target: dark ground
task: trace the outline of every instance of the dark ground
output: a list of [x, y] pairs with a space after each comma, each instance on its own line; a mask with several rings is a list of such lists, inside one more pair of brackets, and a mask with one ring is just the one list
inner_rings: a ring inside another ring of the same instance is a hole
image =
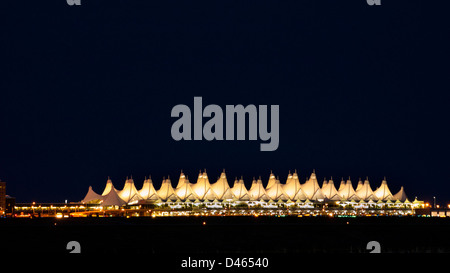
[[366, 245], [370, 241], [379, 241], [382, 253], [450, 253], [450, 219], [442, 218], [398, 217], [340, 218], [255, 217], [176, 217], [175, 218], [74, 218], [56, 219], [52, 218], [32, 219], [0, 219], [0, 230], [2, 234], [2, 251], [15, 252], [66, 253], [66, 244], [70, 241], [78, 241], [81, 245], [83, 254], [123, 254], [141, 254], [190, 253], [205, 254], [228, 253], [232, 254], [255, 253], [367, 253]]
[[[79, 272], [99, 270], [115, 272], [119, 268], [131, 268], [136, 271], [158, 271], [162, 267], [164, 272], [184, 271], [197, 272], [212, 272], [205, 268], [181, 268], [182, 261], [188, 259], [213, 259], [217, 262], [213, 271], [271, 272], [330, 271], [338, 269], [368, 271], [384, 268], [414, 271], [418, 268], [442, 268], [450, 256], [450, 218], [394, 217], [346, 218], [248, 217], [175, 217], [170, 218], [72, 218], [0, 219], [0, 249], [2, 261], [11, 261], [8, 257], [20, 258], [21, 263], [14, 263], [15, 267], [28, 267], [58, 268], [69, 269]], [[225, 267], [225, 260], [229, 258], [267, 258], [270, 264], [267, 268]], [[78, 241], [81, 247], [81, 255], [71, 254], [66, 248], [69, 241]], [[382, 254], [369, 254], [370, 250], [366, 250], [368, 241], [379, 241]]]

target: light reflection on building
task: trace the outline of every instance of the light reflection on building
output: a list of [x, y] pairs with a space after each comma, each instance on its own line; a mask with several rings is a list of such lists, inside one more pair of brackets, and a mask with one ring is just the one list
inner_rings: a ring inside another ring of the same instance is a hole
[[257, 181], [254, 177], [249, 191], [245, 186], [243, 178], [235, 179], [233, 187], [229, 186], [224, 170], [215, 183], [210, 183], [206, 171], [199, 173], [196, 183], [191, 183], [182, 171], [177, 186], [174, 188], [169, 177], [162, 182], [160, 189], [156, 190], [150, 177], [145, 179], [141, 190], [136, 190], [133, 178], [127, 178], [122, 190], [117, 190], [109, 177], [102, 195], [98, 194], [90, 187], [84, 199], [80, 202], [67, 204], [17, 204], [15, 208], [15, 217], [109, 217], [113, 216], [134, 217], [139, 216], [156, 217], [179, 216], [273, 216], [277, 217], [294, 216], [302, 217], [308, 216], [346, 217], [369, 216], [399, 216], [416, 215], [418, 210], [425, 209], [427, 204], [415, 198], [414, 202], [409, 201], [403, 187], [396, 194], [392, 194], [385, 178], [374, 192], [371, 188], [368, 178], [363, 182], [359, 178], [358, 187], [354, 190], [350, 178], [346, 181], [342, 179], [339, 189], [335, 188], [333, 180], [325, 180], [320, 188], [315, 171], [311, 174], [304, 184], [300, 183], [297, 172], [289, 173], [286, 183], [282, 183], [272, 172], [265, 189], [260, 177]]

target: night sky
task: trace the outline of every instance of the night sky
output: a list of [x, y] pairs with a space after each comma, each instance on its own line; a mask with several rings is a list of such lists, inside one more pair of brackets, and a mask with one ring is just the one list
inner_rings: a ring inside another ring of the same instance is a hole
[[[145, 177], [150, 175], [156, 187], [169, 175], [175, 187], [181, 168], [194, 183], [200, 170], [206, 169], [211, 183], [215, 181], [224, 167], [230, 184], [242, 175], [249, 189], [253, 176], [261, 176], [265, 186], [271, 169], [284, 184], [289, 170], [297, 169], [301, 183], [315, 169], [320, 183], [332, 175], [337, 188], [341, 179], [350, 176], [355, 188], [359, 177], [368, 176], [374, 191], [385, 175], [393, 195], [403, 185], [410, 200], [417, 196], [430, 202], [434, 195], [443, 206], [450, 202], [449, 87], [449, 21], [446, 7], [424, 1], [382, 1], [382, 6], [368, 6], [365, 0], [343, 1], [117, 1], [81, 0], [82, 6], [70, 6], [62, 1], [9, 1], [2, 4], [1, 16], [0, 147], [0, 179], [7, 182], [7, 194], [16, 197], [16, 202], [61, 202], [82, 200], [90, 185], [100, 194], [109, 175], [117, 189], [121, 189], [127, 176], [132, 176], [139, 190]], [[226, 104], [280, 105], [280, 144], [275, 152], [260, 152], [260, 141], [173, 141], [170, 132], [172, 124], [171, 109], [178, 104], [187, 104], [193, 112], [194, 96], [203, 96], [203, 105], [218, 104], [224, 109]]]

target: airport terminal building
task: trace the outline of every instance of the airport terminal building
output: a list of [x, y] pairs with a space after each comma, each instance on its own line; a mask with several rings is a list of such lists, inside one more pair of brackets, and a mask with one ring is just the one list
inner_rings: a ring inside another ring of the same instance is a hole
[[176, 215], [270, 215], [278, 214], [285, 215], [351, 215], [355, 216], [382, 215], [413, 215], [415, 209], [424, 208], [424, 202], [416, 200], [410, 201], [407, 196], [403, 187], [396, 193], [392, 195], [385, 178], [376, 190], [372, 190], [369, 180], [359, 180], [355, 189], [349, 177], [347, 181], [342, 180], [337, 189], [332, 179], [323, 181], [320, 187], [314, 171], [302, 185], [296, 171], [292, 175], [289, 171], [287, 180], [283, 184], [272, 172], [265, 187], [261, 179], [253, 179], [250, 189], [245, 186], [243, 178], [235, 180], [231, 188], [229, 184], [224, 170], [215, 183], [210, 183], [206, 171], [199, 173], [196, 183], [191, 183], [182, 171], [177, 184], [174, 188], [170, 178], [164, 179], [159, 189], [155, 189], [151, 178], [146, 178], [141, 189], [137, 189], [132, 178], [127, 178], [122, 189], [118, 191], [109, 177], [102, 194], [98, 194], [90, 187], [81, 204], [104, 211], [111, 211], [129, 208], [139, 209], [149, 216]]

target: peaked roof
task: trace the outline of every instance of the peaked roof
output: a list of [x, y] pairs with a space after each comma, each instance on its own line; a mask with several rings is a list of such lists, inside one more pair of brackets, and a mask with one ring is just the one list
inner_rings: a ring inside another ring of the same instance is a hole
[[346, 184], [346, 183], [342, 177], [340, 184], [339, 189], [338, 187], [338, 192], [345, 188]]
[[149, 179], [145, 179], [142, 187], [140, 191], [139, 190], [139, 195], [145, 200], [156, 200], [159, 198], [155, 189], [152, 181], [151, 178], [147, 178]]
[[145, 199], [141, 196], [140, 196], [139, 192], [138, 192], [133, 195], [135, 196], [132, 196], [128, 202], [128, 204], [134, 204], [138, 202], [139, 200], [143, 200]]
[[383, 179], [381, 185], [374, 193], [374, 194], [378, 199], [383, 201], [392, 200], [393, 198], [392, 194], [389, 189], [387, 183], [386, 179]]
[[225, 192], [220, 200], [232, 200], [233, 198], [233, 196], [231, 188], [228, 188]]
[[360, 179], [362, 178], [359, 178], [357, 186], [355, 190], [356, 193], [359, 189], [361, 189], [363, 185], [363, 184], [362, 180]]
[[301, 185], [301, 188], [309, 200], [314, 200], [325, 199], [325, 197], [321, 190], [320, 186], [319, 186], [315, 172], [313, 172], [310, 177], [306, 182], [305, 184]]
[[191, 201], [196, 199], [196, 197], [192, 189], [191, 184], [185, 175], [181, 172], [180, 178], [177, 186], [175, 190], [174, 189], [175, 194], [179, 199], [183, 200], [187, 200]]
[[157, 191], [157, 195], [163, 200], [169, 200], [174, 201], [178, 198], [177, 197], [172, 186], [170, 178], [166, 179], [164, 179], [159, 190]]
[[368, 178], [366, 178], [366, 179], [362, 185], [356, 191], [356, 195], [362, 200], [378, 200], [370, 186], [370, 184]]
[[266, 191], [268, 189], [275, 184], [276, 180], [276, 178], [274, 174], [273, 175], [272, 170], [269, 177], [268, 183], [266, 187]]
[[252, 185], [249, 191], [248, 192], [249, 195], [251, 200], [253, 201], [268, 200], [269, 200], [269, 198], [267, 194], [265, 188], [264, 190], [263, 184], [261, 178], [260, 178], [257, 180], [253, 179]]
[[407, 196], [404, 190], [404, 188], [402, 185], [400, 191], [396, 193], [393, 197], [393, 199], [398, 201], [405, 202], [407, 200]]
[[[221, 200], [226, 199], [230, 199], [232, 198], [229, 185], [226, 176], [225, 171], [224, 169], [216, 183], [212, 184], [211, 187], [217, 197], [217, 199]], [[226, 197], [225, 195], [226, 193]]]
[[106, 185], [104, 190], [102, 194], [102, 196], [103, 196], [107, 195], [110, 191], [112, 189], [116, 190], [113, 185], [112, 180], [111, 181], [110, 177], [108, 177]]
[[200, 171], [197, 181], [192, 187], [192, 189], [196, 196], [201, 200], [207, 199], [210, 200], [214, 200], [216, 197], [214, 193], [211, 189], [211, 187], [206, 171], [202, 173]]
[[103, 206], [122, 206], [126, 204], [127, 202], [120, 198], [120, 197], [116, 191], [115, 190], [111, 190], [107, 195], [103, 196], [103, 202], [100, 204]]
[[289, 199], [288, 195], [284, 191], [279, 179], [276, 179], [275, 183], [269, 188], [266, 191], [266, 192], [270, 199], [275, 200], [285, 200]]
[[92, 203], [90, 202], [96, 203], [103, 199], [102, 196], [94, 192], [94, 191], [91, 186], [90, 185], [87, 193], [83, 200], [80, 202], [85, 203]]
[[334, 183], [332, 179], [331, 179], [327, 182], [328, 181], [324, 181], [322, 188], [322, 192], [327, 199], [335, 201], [338, 201], [342, 199], [334, 185]]
[[306, 195], [302, 189], [300, 187], [300, 189], [296, 194], [292, 200], [296, 200], [297, 201], [301, 200], [302, 201], [307, 199]]
[[185, 186], [186, 181], [188, 181], [187, 177], [184, 175], [183, 171], [181, 171], [179, 180], [177, 185], [175, 189], [181, 188]]
[[[345, 200], [354, 200], [359, 201], [360, 199], [356, 193], [352, 185], [350, 178], [349, 178], [345, 184], [345, 186], [341, 189], [338, 192], [341, 197]], [[341, 183], [342, 185], [342, 182]]]
[[118, 192], [118, 194], [122, 200], [124, 200], [127, 204], [137, 193], [138, 195], [138, 192], [134, 184], [134, 181], [131, 177], [130, 179], [126, 179], [125, 184], [122, 190]]
[[231, 191], [235, 199], [242, 201], [246, 201], [250, 200], [250, 197], [244, 183], [242, 176], [240, 180], [239, 179], [238, 181], [236, 177], [234, 184], [232, 189], [231, 187]]
[[297, 172], [295, 171], [293, 175], [289, 174], [291, 173], [289, 172], [288, 178], [285, 185], [282, 185], [284, 191], [289, 198], [293, 200], [296, 195], [301, 188], [301, 185], [298, 178]]
[[217, 199], [217, 197], [212, 189], [210, 188], [206, 193], [204, 197], [204, 200], [212, 200]]

